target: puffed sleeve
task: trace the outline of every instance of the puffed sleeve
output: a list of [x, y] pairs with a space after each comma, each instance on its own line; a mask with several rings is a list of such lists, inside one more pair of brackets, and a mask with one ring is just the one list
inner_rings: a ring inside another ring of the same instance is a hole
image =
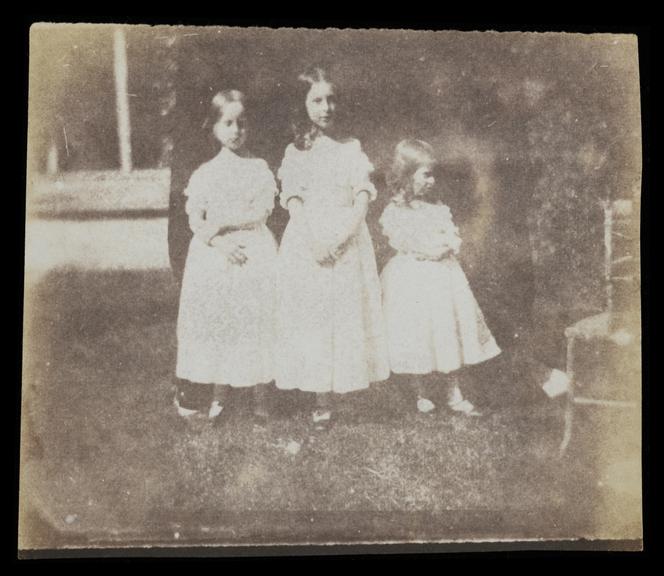
[[399, 252], [408, 253], [414, 250], [417, 244], [417, 238], [412, 226], [409, 226], [404, 217], [403, 212], [407, 208], [400, 208], [394, 202], [390, 202], [386, 207], [381, 216], [380, 221], [383, 233], [387, 237], [390, 246]]
[[362, 149], [359, 140], [352, 140], [349, 144], [350, 150], [348, 167], [349, 171], [349, 180], [354, 196], [363, 190], [370, 194], [370, 201], [376, 200], [377, 190], [371, 180], [371, 176], [374, 171], [374, 166]]
[[248, 214], [248, 218], [257, 221], [264, 219], [271, 213], [274, 207], [274, 201], [278, 191], [275, 179], [266, 162], [262, 159], [256, 161], [256, 179], [255, 192], [249, 204]]
[[204, 222], [208, 207], [208, 182], [205, 177], [204, 170], [199, 167], [191, 176], [187, 185], [183, 192], [187, 198], [185, 206], [185, 210], [189, 218], [190, 229], [195, 232], [201, 227]]
[[282, 163], [277, 173], [277, 177], [281, 183], [281, 192], [279, 196], [281, 206], [286, 209], [289, 200], [294, 197], [304, 198], [306, 187], [303, 181], [302, 169], [298, 157], [299, 152], [293, 144], [289, 144], [286, 149]]

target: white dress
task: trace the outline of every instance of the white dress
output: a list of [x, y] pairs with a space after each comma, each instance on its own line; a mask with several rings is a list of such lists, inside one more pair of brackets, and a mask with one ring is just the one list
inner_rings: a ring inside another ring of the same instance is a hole
[[194, 235], [190, 244], [183, 278], [177, 327], [178, 347], [176, 373], [178, 377], [197, 383], [227, 384], [240, 387], [269, 382], [274, 378], [274, 337], [277, 246], [273, 236], [265, 224], [266, 217], [272, 211], [277, 190], [275, 180], [264, 159], [243, 158], [224, 148], [216, 157], [198, 168], [193, 174], [185, 191], [188, 197], [186, 206], [187, 214], [200, 213], [216, 227], [248, 225], [250, 229], [226, 233], [222, 237], [243, 244], [247, 260], [243, 265], [232, 264], [222, 252]]
[[414, 200], [409, 206], [393, 201], [384, 210], [380, 222], [391, 246], [399, 252], [386, 265], [381, 275], [383, 290], [383, 306], [388, 335], [391, 368], [393, 372], [406, 374], [449, 373], [464, 365], [482, 362], [499, 354], [500, 350], [488, 328], [465, 275], [456, 258], [461, 242], [447, 206]]
[[291, 144], [287, 148], [278, 176], [281, 181], [281, 203], [285, 208], [290, 197], [297, 196], [303, 201], [303, 209], [299, 216], [290, 219], [283, 236], [279, 253], [276, 373], [276, 385], [283, 389], [298, 389], [306, 391], [343, 393], [367, 388], [370, 382], [385, 380], [389, 375], [387, 344], [381, 305], [380, 285], [373, 246], [366, 223], [362, 223], [343, 254], [333, 265], [320, 265], [312, 252], [311, 233], [326, 244], [332, 243], [350, 216], [357, 192], [365, 190], [375, 199], [376, 191], [370, 180], [373, 167], [356, 139], [338, 142], [324, 136], [316, 140], [310, 150], [301, 151]]

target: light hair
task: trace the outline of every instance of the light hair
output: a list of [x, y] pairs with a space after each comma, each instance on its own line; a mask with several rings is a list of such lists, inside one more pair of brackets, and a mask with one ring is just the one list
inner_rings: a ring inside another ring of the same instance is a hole
[[412, 177], [419, 168], [426, 166], [434, 166], [438, 163], [432, 146], [424, 141], [416, 139], [406, 139], [399, 142], [396, 147], [391, 167], [387, 176], [387, 182], [396, 200], [408, 205], [413, 197]]

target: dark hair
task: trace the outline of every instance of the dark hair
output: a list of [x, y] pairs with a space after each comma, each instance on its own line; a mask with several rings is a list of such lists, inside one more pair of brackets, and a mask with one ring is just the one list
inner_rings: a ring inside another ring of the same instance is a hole
[[210, 128], [214, 126], [223, 115], [225, 106], [230, 103], [235, 102], [239, 102], [245, 105], [245, 101], [246, 99], [244, 93], [235, 89], [230, 89], [217, 92], [213, 97], [211, 101], [208, 113], [203, 125], [203, 128]]
[[437, 161], [434, 150], [430, 144], [421, 140], [413, 139], [406, 139], [398, 143], [395, 149], [392, 165], [387, 175], [387, 183], [393, 194], [404, 204], [409, 205], [413, 197], [412, 177], [417, 170], [423, 166], [437, 166]]
[[[307, 113], [305, 105], [306, 98], [313, 85], [321, 82], [325, 82], [336, 88], [336, 84], [331, 80], [327, 71], [320, 67], [315, 66], [308, 69], [297, 77], [297, 94], [294, 95], [293, 107], [291, 117], [291, 127], [294, 137], [293, 143], [299, 150], [306, 150], [310, 148], [316, 136], [319, 132], [319, 129], [313, 125]], [[338, 136], [340, 132], [338, 127], [338, 122], [335, 121], [331, 130], [334, 136]]]
[[214, 135], [212, 129], [216, 123], [220, 120], [223, 115], [225, 107], [230, 103], [235, 102], [239, 102], [246, 106], [246, 98], [243, 92], [235, 89], [228, 89], [219, 91], [215, 94], [210, 102], [207, 113], [201, 127], [204, 134], [204, 138], [207, 143], [206, 145], [209, 149], [208, 156], [212, 157], [220, 150], [220, 144]]

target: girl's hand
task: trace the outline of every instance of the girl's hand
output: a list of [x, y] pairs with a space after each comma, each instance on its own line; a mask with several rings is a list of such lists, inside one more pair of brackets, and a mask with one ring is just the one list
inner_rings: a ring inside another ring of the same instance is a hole
[[336, 259], [328, 245], [327, 245], [311, 235], [309, 239], [310, 246], [315, 260], [322, 266], [328, 266], [333, 265]]
[[338, 224], [339, 228], [336, 234], [336, 242], [334, 248], [335, 252], [340, 250], [343, 253], [357, 233], [361, 225], [365, 220], [368, 209], [370, 195], [368, 191], [360, 191], [357, 195], [355, 202], [351, 209], [344, 214]]
[[248, 259], [244, 251], [245, 246], [238, 243], [227, 255], [228, 259], [232, 264], [239, 265], [244, 265]]
[[248, 259], [244, 251], [245, 245], [230, 241], [222, 236], [216, 236], [211, 240], [210, 244], [226, 256], [231, 263], [237, 265], [243, 265]]
[[288, 207], [291, 219], [299, 221], [305, 228], [307, 232], [308, 245], [316, 262], [323, 266], [329, 266], [335, 263], [335, 259], [331, 252], [330, 241], [325, 239], [325, 234], [321, 235], [319, 229], [321, 222], [312, 222], [305, 211], [304, 205], [301, 199], [297, 197], [293, 197], [288, 202]]
[[351, 235], [342, 242], [335, 244], [329, 251], [330, 254], [335, 261], [342, 257], [348, 248], [351, 242], [355, 235]]
[[433, 237], [427, 242], [420, 242], [415, 251], [414, 252], [419, 255], [418, 259], [424, 260], [439, 261], [444, 259], [456, 253], [455, 246], [449, 242], [450, 238], [446, 237]]

